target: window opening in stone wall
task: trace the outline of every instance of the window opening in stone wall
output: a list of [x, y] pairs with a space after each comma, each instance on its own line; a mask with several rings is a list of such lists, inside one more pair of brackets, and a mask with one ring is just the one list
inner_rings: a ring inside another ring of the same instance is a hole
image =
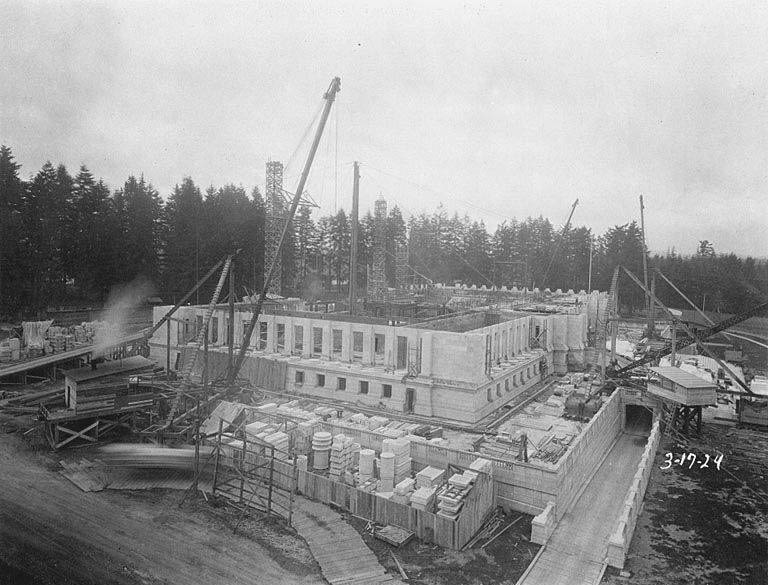
[[303, 351], [303, 326], [297, 324], [294, 328], [294, 350], [297, 354], [301, 354]]

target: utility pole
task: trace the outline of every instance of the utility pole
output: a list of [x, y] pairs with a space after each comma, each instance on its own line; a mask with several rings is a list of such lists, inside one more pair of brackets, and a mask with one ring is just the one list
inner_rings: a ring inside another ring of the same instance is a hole
[[349, 310], [350, 314], [354, 314], [354, 305], [356, 298], [357, 260], [358, 236], [359, 193], [359, 183], [360, 179], [359, 168], [359, 162], [355, 161], [353, 165], [353, 195], [351, 225], [350, 271], [349, 276]]
[[230, 266], [229, 277], [229, 325], [227, 334], [228, 354], [228, 373], [232, 370], [234, 363], [234, 320], [235, 298], [234, 262], [234, 260]]
[[589, 258], [589, 262], [588, 283], [587, 292], [590, 293], [592, 292], [592, 284], [591, 286], [592, 278], [592, 271], [593, 249], [593, 241], [590, 235]]
[[170, 347], [171, 335], [170, 333], [171, 321], [169, 318], [166, 323], [166, 379], [170, 380], [170, 357], [171, 351]]
[[[642, 258], [643, 264], [643, 268], [644, 284], [647, 291], [649, 287], [647, 259], [647, 251], [646, 236], [644, 220], [644, 205], [642, 193], [639, 197], [640, 206], [641, 229], [643, 252]], [[652, 306], [652, 302], [649, 296], [646, 295], [646, 304], [647, 331], [649, 338], [653, 333], [653, 325], [651, 317]]]

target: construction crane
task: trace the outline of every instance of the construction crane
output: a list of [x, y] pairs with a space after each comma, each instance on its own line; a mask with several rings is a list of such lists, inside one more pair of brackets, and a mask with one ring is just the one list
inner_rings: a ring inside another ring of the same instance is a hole
[[[752, 317], [762, 313], [768, 311], [768, 301], [754, 307], [746, 311], [723, 320], [712, 326], [702, 331], [698, 332], [695, 336], [687, 335], [680, 335], [674, 344], [674, 349], [676, 350], [687, 346], [698, 341], [702, 341], [728, 329]], [[617, 370], [614, 374], [618, 376], [672, 353], [673, 348], [673, 344], [670, 342], [660, 349], [656, 351], [651, 351], [644, 356]]]
[[341, 83], [339, 77], [335, 77], [323, 97], [325, 102], [322, 114], [297, 187], [281, 234], [276, 253], [271, 263], [265, 279], [261, 293], [254, 307], [252, 317], [245, 330], [241, 347], [236, 360], [227, 377], [227, 385], [232, 387], [244, 362], [246, 354], [250, 345], [250, 340], [256, 325], [272, 279], [285, 242], [286, 236], [301, 199], [308, 176], [336, 95], [340, 90]]
[[[658, 351], [653, 351], [623, 367], [614, 371], [611, 377], [619, 377], [636, 368], [652, 362], [672, 353], [678, 349], [694, 343], [699, 344], [706, 354], [713, 358], [727, 372], [731, 374], [731, 378], [735, 381], [749, 394], [754, 394], [746, 383], [732, 373], [726, 364], [714, 355], [702, 344], [703, 340], [713, 336], [751, 317], [768, 311], [768, 302], [764, 302], [746, 311], [728, 318], [705, 330], [696, 333], [684, 323], [680, 322], [686, 334], [666, 345]], [[651, 302], [660, 307], [674, 322], [675, 318], [668, 308], [657, 299], [652, 291], [648, 290], [638, 278], [625, 267], [621, 267], [628, 276], [649, 295]]]
[[570, 226], [571, 220], [574, 213], [575, 209], [579, 202], [577, 197], [572, 206], [568, 218], [559, 237], [552, 255], [541, 281], [543, 286], [546, 284], [547, 278], [554, 261], [558, 253], [566, 234]]

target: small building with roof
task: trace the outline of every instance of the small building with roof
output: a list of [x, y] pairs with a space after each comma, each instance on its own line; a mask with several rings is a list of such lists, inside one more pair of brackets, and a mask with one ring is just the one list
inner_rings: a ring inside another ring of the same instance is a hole
[[701, 377], [677, 367], [669, 366], [651, 367], [652, 377], [647, 386], [649, 393], [681, 406], [716, 406], [717, 402], [716, 392], [717, 384], [713, 381], [707, 381]]

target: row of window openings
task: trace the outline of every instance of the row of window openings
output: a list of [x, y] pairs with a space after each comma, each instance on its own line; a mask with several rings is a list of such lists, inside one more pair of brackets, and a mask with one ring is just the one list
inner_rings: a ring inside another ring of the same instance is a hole
[[[203, 327], [203, 316], [198, 314], [194, 322], [187, 321], [179, 324], [178, 330], [178, 345], [185, 345], [191, 341], [195, 340]], [[219, 339], [219, 330], [218, 332], [219, 321], [217, 317], [212, 317], [208, 328], [207, 335], [209, 343], [216, 344]], [[226, 319], [226, 324], [227, 330], [224, 337], [228, 339], [229, 331], [229, 319]]]
[[[383, 398], [391, 398], [392, 394], [392, 384], [382, 384], [382, 392], [381, 394]], [[368, 381], [359, 381], [359, 394], [368, 394], [369, 392], [370, 385]], [[315, 386], [320, 387], [325, 387], [326, 377], [324, 374], [316, 374]], [[342, 377], [338, 377], [336, 389], [343, 391], [347, 389], [347, 379]], [[304, 371], [295, 371], [295, 384], [303, 384], [305, 381], [305, 375]]]
[[[531, 380], [532, 375], [529, 367], [526, 371], [519, 374], [520, 378], [520, 383], [523, 383], [527, 380]], [[510, 392], [510, 378], [506, 378], [504, 381], [504, 387], [506, 392]], [[512, 378], [512, 387], [518, 387], [518, 374], [515, 374]], [[487, 399], [490, 403], [493, 399], [492, 390], [490, 386], [487, 390]], [[502, 395], [501, 386], [501, 382], [496, 384], [496, 395], [500, 397]], [[533, 367], [533, 375], [538, 375], [538, 368], [535, 364]]]
[[[323, 350], [323, 328], [312, 327], [312, 355], [321, 355]], [[332, 334], [332, 354], [338, 356], [342, 355], [343, 339], [343, 330], [333, 329]], [[303, 352], [304, 346], [304, 335], [303, 326], [297, 325], [294, 328], [294, 352], [299, 353]], [[363, 349], [363, 332], [353, 332], [352, 352], [354, 357], [362, 357]], [[383, 357], [386, 340], [384, 334], [374, 334], [374, 354], [379, 357]], [[259, 322], [259, 349], [266, 349], [268, 337], [268, 322]], [[277, 341], [277, 351], [285, 350], [285, 324], [277, 323], [276, 327]], [[399, 345], [405, 345], [408, 341], [403, 342], [406, 338], [401, 337], [398, 341]], [[400, 354], [405, 352], [398, 347]]]

